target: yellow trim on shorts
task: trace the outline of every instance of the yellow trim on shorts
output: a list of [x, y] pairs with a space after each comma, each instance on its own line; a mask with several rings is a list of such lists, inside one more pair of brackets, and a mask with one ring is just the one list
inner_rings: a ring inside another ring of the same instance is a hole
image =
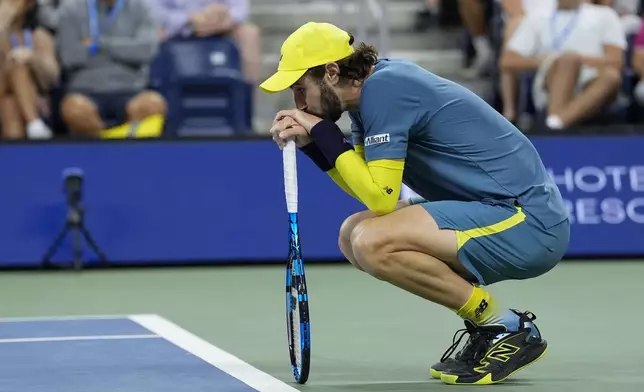
[[509, 229], [525, 221], [526, 216], [520, 207], [516, 206], [517, 212], [512, 216], [500, 222], [487, 226], [460, 231], [456, 230], [457, 244], [457, 249], [461, 249], [464, 244], [471, 239], [497, 234]]

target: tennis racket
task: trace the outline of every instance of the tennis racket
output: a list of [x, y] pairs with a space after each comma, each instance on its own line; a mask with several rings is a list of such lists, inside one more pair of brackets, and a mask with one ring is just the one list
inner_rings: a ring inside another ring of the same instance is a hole
[[304, 267], [301, 255], [301, 247], [299, 234], [298, 211], [298, 187], [297, 182], [296, 147], [294, 141], [288, 141], [283, 150], [284, 182], [289, 224], [289, 250], [286, 271], [286, 308], [287, 334], [291, 365], [295, 380], [300, 384], [306, 383], [309, 374], [310, 364], [310, 330], [308, 298]]

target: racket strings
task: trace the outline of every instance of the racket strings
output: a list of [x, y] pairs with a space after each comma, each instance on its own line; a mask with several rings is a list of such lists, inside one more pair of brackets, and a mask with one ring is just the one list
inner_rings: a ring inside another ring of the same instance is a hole
[[301, 331], [300, 312], [300, 308], [298, 298], [298, 291], [296, 287], [293, 287], [291, 290], [294, 306], [292, 312], [293, 336], [293, 347], [295, 355], [296, 366], [299, 372], [302, 368], [302, 361], [301, 338]]

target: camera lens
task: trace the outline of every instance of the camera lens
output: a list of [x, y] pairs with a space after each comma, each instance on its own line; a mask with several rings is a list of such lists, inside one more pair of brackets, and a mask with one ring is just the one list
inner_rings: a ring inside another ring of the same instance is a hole
[[63, 171], [64, 181], [64, 191], [67, 196], [67, 200], [71, 207], [77, 207], [81, 199], [82, 188], [83, 178], [83, 174], [82, 170], [75, 168], [70, 168]]

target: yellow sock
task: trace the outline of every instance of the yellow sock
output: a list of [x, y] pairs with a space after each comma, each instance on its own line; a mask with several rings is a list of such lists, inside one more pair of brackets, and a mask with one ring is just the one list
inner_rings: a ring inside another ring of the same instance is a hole
[[467, 302], [459, 309], [455, 312], [462, 318], [471, 321], [477, 326], [494, 325], [503, 325], [508, 331], [513, 332], [518, 331], [520, 327], [520, 318], [518, 314], [507, 308], [501, 307], [495, 299], [485, 290], [477, 286], [475, 286], [471, 296]]
[[455, 312], [462, 318], [471, 321], [477, 325], [481, 325], [492, 324], [499, 316], [498, 311], [499, 311], [497, 303], [487, 291], [479, 287], [475, 286], [471, 296], [467, 302], [459, 309]]

